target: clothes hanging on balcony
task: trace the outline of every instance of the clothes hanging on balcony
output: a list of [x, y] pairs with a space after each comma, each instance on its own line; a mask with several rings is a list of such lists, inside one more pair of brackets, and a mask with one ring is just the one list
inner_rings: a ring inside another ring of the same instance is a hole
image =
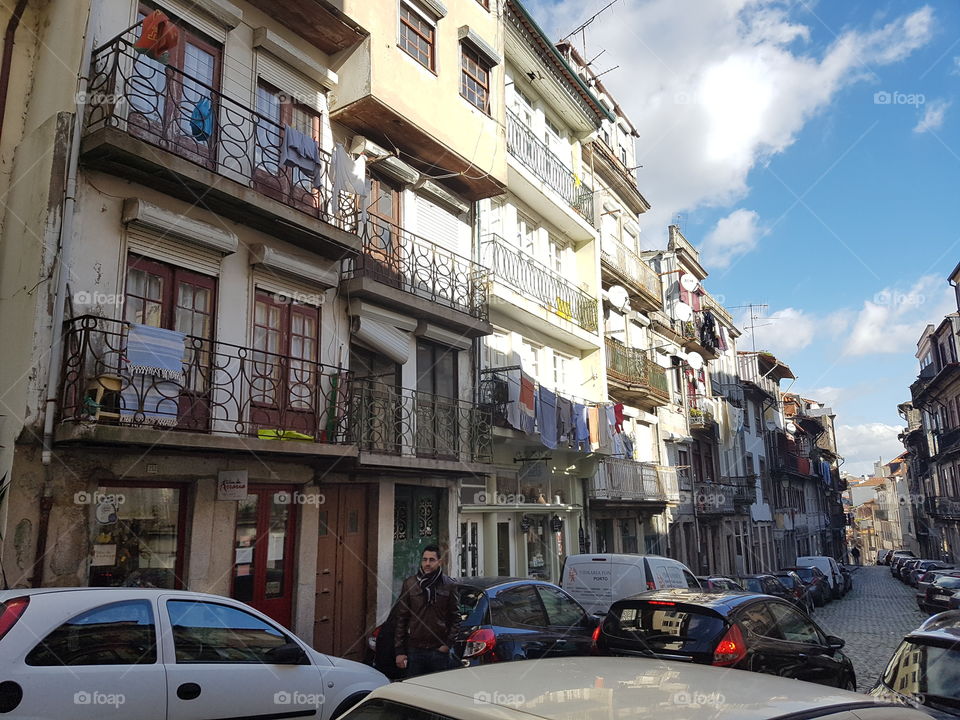
[[599, 418], [599, 451], [606, 453], [615, 453], [614, 437], [619, 434], [615, 431], [615, 412], [612, 404], [606, 404], [600, 407]]
[[592, 405], [587, 408], [587, 414], [589, 431], [590, 451], [597, 451], [600, 446], [600, 414], [598, 406]]
[[579, 450], [589, 450], [590, 441], [590, 437], [587, 412], [586, 406], [582, 404], [573, 402], [574, 439], [574, 447]]
[[616, 403], [613, 407], [615, 420], [614, 427], [617, 433], [623, 433], [624, 415], [624, 403]]
[[[332, 165], [332, 186], [334, 198], [338, 198], [341, 193], [351, 193], [365, 200], [369, 195], [369, 184], [366, 177], [366, 157], [362, 154], [355, 161], [341, 143], [337, 143], [334, 147], [331, 161]], [[366, 208], [367, 202], [361, 202], [361, 208]]]
[[298, 168], [311, 178], [316, 178], [321, 168], [321, 163], [318, 142], [311, 137], [287, 124], [284, 129], [281, 153], [281, 161], [285, 166]]
[[540, 386], [537, 397], [537, 423], [539, 427], [542, 444], [549, 449], [557, 449], [557, 397], [550, 389]]
[[576, 447], [573, 420], [573, 405], [572, 401], [557, 394], [557, 434], [558, 444], [563, 447]]
[[131, 324], [127, 332], [126, 347], [124, 356], [126, 363], [124, 369], [131, 374], [149, 375], [181, 383], [183, 382], [183, 362], [185, 351], [185, 335], [179, 332], [140, 324]]
[[536, 406], [536, 390], [533, 378], [521, 370], [520, 375], [520, 385], [519, 404], [521, 430], [528, 434], [533, 434], [535, 428]]
[[729, 348], [729, 346], [726, 335], [726, 329], [722, 326], [718, 326], [718, 347], [722, 352], [726, 352]]
[[126, 385], [121, 389], [120, 398], [119, 419], [122, 424], [133, 424], [151, 426], [175, 426], [178, 419], [180, 389], [181, 385], [173, 381], [160, 379], [158, 376], [150, 374], [132, 374], [126, 379]]
[[196, 103], [190, 117], [190, 127], [193, 138], [202, 143], [207, 142], [211, 137], [213, 133], [213, 109], [210, 99], [206, 97], [201, 97]]
[[521, 378], [519, 370], [513, 370], [505, 373], [507, 402], [506, 403], [506, 419], [508, 424], [513, 428], [517, 430], [523, 430], [523, 424], [521, 419], [520, 404]]

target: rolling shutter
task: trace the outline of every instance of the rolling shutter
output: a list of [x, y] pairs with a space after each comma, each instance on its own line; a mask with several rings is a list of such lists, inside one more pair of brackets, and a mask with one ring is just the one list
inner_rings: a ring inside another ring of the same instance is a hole
[[448, 249], [461, 255], [470, 256], [469, 247], [461, 247], [461, 229], [464, 225], [454, 213], [425, 197], [418, 194], [416, 198], [417, 218], [417, 233], [431, 242], [441, 247]]
[[128, 252], [143, 256], [210, 276], [219, 276], [222, 254], [187, 242], [139, 223], [132, 222], [126, 225], [126, 239]]
[[263, 50], [256, 50], [256, 70], [257, 76], [284, 92], [292, 96], [299, 102], [323, 114], [327, 114], [327, 105], [325, 91], [323, 87], [285, 64], [271, 54]]

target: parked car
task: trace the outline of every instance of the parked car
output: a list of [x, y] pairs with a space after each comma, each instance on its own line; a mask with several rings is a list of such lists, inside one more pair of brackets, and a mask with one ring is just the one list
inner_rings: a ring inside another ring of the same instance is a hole
[[845, 641], [837, 637], [828, 636], [804, 613], [785, 600], [760, 593], [735, 593], [711, 594], [676, 589], [649, 592], [615, 602], [597, 632], [597, 651], [602, 654], [653, 657], [664, 660], [683, 659], [697, 663], [761, 672], [855, 690], [856, 680], [852, 663], [841, 651]]
[[890, 561], [891, 574], [896, 577], [898, 573], [900, 563], [908, 559], [916, 558], [912, 551], [898, 550], [892, 553]]
[[947, 575], [951, 574], [956, 570], [953, 568], [943, 568], [945, 569], [930, 570], [920, 576], [918, 580], [916, 597], [919, 609], [923, 612], [923, 605], [926, 595], [927, 590], [934, 580], [942, 575]]
[[105, 717], [162, 720], [185, 717], [230, 717], [310, 715], [327, 720], [338, 716], [388, 679], [367, 665], [319, 653], [265, 615], [239, 601], [219, 596], [174, 589], [118, 588], [52, 588], [0, 591], [0, 711], [14, 717], [84, 720], [100, 720]]
[[924, 598], [919, 604], [922, 611], [934, 614], [947, 610], [951, 599], [954, 593], [960, 590], [960, 573], [953, 572], [936, 577], [926, 590]]
[[527, 664], [521, 673], [509, 664], [493, 664], [467, 673], [456, 671], [426, 675], [379, 688], [345, 716], [344, 720], [581, 720], [585, 718], [628, 718], [640, 720], [685, 720], [708, 717], [712, 720], [772, 720], [776, 718], [816, 718], [820, 720], [931, 720], [928, 716], [914, 709], [872, 702], [863, 695], [768, 675], [705, 667], [688, 663], [591, 657], [572, 660], [556, 659]]
[[772, 574], [778, 579], [778, 581], [791, 591], [792, 597], [788, 598], [799, 608], [812, 615], [814, 608], [814, 602], [812, 593], [810, 587], [806, 585], [796, 572], [787, 570], [788, 571], [778, 571]]
[[743, 587], [731, 578], [716, 576], [696, 576], [703, 590], [710, 592], [739, 591], [743, 591]]
[[796, 564], [802, 566], [811, 566], [816, 567], [826, 576], [834, 599], [839, 599], [843, 593], [843, 581], [839, 566], [834, 558], [827, 556], [801, 556], [796, 559]]
[[776, 577], [770, 574], [753, 574], [749, 575], [738, 576], [737, 580], [743, 587], [746, 592], [759, 593], [766, 594], [781, 598], [790, 602], [794, 601], [794, 593]]
[[920, 559], [911, 558], [901, 562], [901, 563], [898, 569], [897, 576], [902, 583], [909, 584], [910, 575], [912, 571], [921, 561]]
[[880, 549], [877, 554], [876, 565], [888, 565], [893, 551], [888, 549]]
[[953, 595], [948, 602], [948, 606], [949, 610], [960, 610], [960, 591], [956, 591]]
[[826, 576], [817, 567], [807, 566], [792, 566], [779, 569], [782, 571], [792, 571], [797, 573], [804, 582], [809, 587], [812, 594], [815, 606], [823, 606], [830, 602], [832, 596]]
[[918, 629], [908, 633], [893, 654], [884, 672], [869, 693], [876, 699], [887, 702], [894, 702], [924, 709], [935, 717], [952, 719], [960, 716], [960, 610], [938, 614], [928, 619]]
[[907, 579], [907, 583], [913, 587], [918, 587], [919, 579], [923, 574], [930, 570], [945, 569], [954, 567], [948, 563], [936, 560], [920, 560], [913, 566]]
[[654, 555], [604, 554], [573, 554], [565, 559], [559, 585], [592, 614], [603, 615], [615, 600], [649, 590], [668, 588], [701, 588], [693, 573], [682, 563], [673, 559]]

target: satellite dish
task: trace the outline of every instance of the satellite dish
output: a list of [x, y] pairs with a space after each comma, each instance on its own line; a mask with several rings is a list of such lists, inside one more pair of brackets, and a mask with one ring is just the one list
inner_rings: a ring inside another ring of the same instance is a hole
[[685, 357], [687, 363], [692, 369], [697, 370], [701, 369], [704, 364], [704, 359], [700, 354], [692, 350], [691, 352], [687, 353]]
[[678, 320], [685, 322], [691, 320], [693, 316], [693, 311], [690, 305], [682, 302], [676, 304], [674, 312]]
[[792, 421], [788, 421], [785, 425], [785, 428], [787, 432], [792, 434], [796, 432], [796, 426]]
[[626, 307], [629, 301], [629, 293], [624, 287], [617, 285], [612, 285], [607, 291], [607, 295], [610, 302], [616, 309], [622, 309]]
[[689, 273], [685, 273], [680, 277], [679, 282], [681, 287], [688, 292], [692, 292], [698, 289], [699, 285], [699, 282], [695, 276]]

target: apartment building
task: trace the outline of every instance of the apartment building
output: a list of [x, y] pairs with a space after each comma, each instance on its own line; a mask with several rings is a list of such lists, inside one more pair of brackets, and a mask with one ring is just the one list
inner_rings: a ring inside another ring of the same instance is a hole
[[936, 533], [931, 533], [932, 522], [928, 512], [927, 490], [931, 485], [931, 473], [930, 448], [927, 431], [924, 426], [922, 412], [909, 401], [898, 405], [898, 412], [907, 424], [898, 436], [904, 446], [905, 451], [902, 456], [905, 466], [905, 489], [906, 501], [902, 513], [905, 519], [912, 521], [915, 532], [915, 548], [911, 548], [920, 557], [938, 557], [942, 552], [936, 539]]

